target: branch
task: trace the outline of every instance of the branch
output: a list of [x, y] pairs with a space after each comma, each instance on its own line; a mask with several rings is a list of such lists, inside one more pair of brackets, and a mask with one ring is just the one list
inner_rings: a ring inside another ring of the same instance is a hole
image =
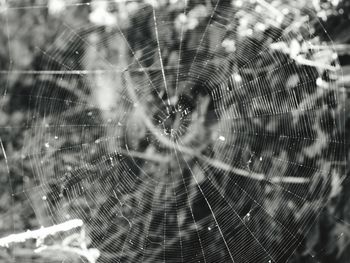
[[239, 168], [233, 167], [221, 161], [216, 159], [212, 159], [202, 155], [196, 157], [200, 158], [209, 164], [211, 166], [227, 172], [231, 172], [237, 175], [251, 179], [257, 180], [259, 181], [263, 181], [265, 180], [272, 183], [287, 183], [300, 184], [309, 183], [310, 179], [309, 178], [297, 177], [283, 177], [277, 176], [270, 178], [269, 178], [263, 174], [245, 170]]
[[153, 153], [141, 152], [131, 150], [127, 148], [126, 150], [122, 149], [118, 149], [117, 152], [119, 152], [121, 154], [129, 156], [133, 158], [147, 160], [155, 162], [164, 163], [169, 162], [171, 159], [167, 157], [162, 156], [158, 154]]
[[317, 62], [318, 61], [314, 61], [307, 59], [300, 55], [299, 55], [295, 57], [295, 61], [300, 64], [312, 67], [319, 68], [335, 72], [336, 71], [337, 71], [341, 68], [338, 66], [334, 66]]
[[31, 231], [29, 230], [25, 232], [17, 234], [12, 234], [6, 237], [0, 239], [0, 247], [7, 247], [12, 243], [20, 243], [24, 242], [29, 239], [45, 239], [48, 235], [53, 235], [59, 232], [64, 232], [70, 230], [74, 228], [80, 227], [83, 225], [83, 221], [79, 219], [74, 219], [63, 223], [56, 225], [48, 227], [43, 227], [39, 229]]

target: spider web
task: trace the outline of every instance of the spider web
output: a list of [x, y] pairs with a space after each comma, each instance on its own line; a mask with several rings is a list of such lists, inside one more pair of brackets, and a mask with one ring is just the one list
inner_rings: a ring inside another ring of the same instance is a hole
[[[91, 4], [74, 2], [65, 6], [67, 14], [81, 14], [81, 21], [66, 20], [60, 25], [54, 17], [36, 24], [57, 30], [49, 45], [45, 43], [45, 50], [38, 45], [33, 47], [37, 56], [37, 64], [18, 68], [20, 55], [15, 54], [16, 30], [27, 20], [11, 21], [11, 14], [37, 14], [48, 9], [47, 3], [34, 5], [29, 1], [8, 1], [1, 15], [6, 24], [5, 34], [8, 44], [8, 65], [2, 67], [2, 77], [7, 80], [2, 89], [2, 107], [15, 113], [23, 113], [16, 124], [0, 127], [3, 164], [6, 168], [11, 203], [21, 199], [27, 211], [33, 210], [40, 225], [52, 225], [74, 218], [80, 218], [86, 223], [92, 247], [99, 248], [101, 262], [286, 262], [298, 247], [304, 246], [303, 239], [330, 198], [330, 186], [339, 170], [333, 164], [343, 160], [344, 145], [341, 128], [342, 91], [336, 84], [340, 69], [331, 46], [313, 44], [315, 38], [308, 25], [318, 21], [295, 20], [294, 9], [280, 11], [265, 1], [235, 2], [215, 1], [204, 9], [185, 1], [177, 1], [177, 8], [169, 14], [160, 2], [141, 3], [133, 14], [109, 27], [92, 25], [88, 20]], [[10, 233], [22, 231], [27, 227], [18, 224], [16, 207], [9, 207], [3, 216], [11, 225]], [[6, 139], [17, 134], [19, 151], [11, 151]], [[330, 52], [331, 60], [320, 64], [316, 56], [322, 51]], [[15, 77], [33, 85], [16, 88]], [[318, 253], [323, 253], [323, 247], [318, 251], [308, 251], [316, 263]], [[13, 189], [14, 180], [21, 180], [22, 189]], [[11, 179], [14, 172], [22, 175], [22, 179]], [[121, 2], [111, 1], [116, 7]]]

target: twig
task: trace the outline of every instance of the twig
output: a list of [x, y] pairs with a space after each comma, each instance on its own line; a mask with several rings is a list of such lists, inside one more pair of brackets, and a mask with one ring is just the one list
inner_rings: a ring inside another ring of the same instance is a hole
[[146, 160], [162, 163], [165, 163], [170, 161], [170, 158], [162, 156], [158, 154], [153, 154], [155, 153], [149, 154], [140, 152], [127, 149], [126, 150], [122, 149], [118, 149], [117, 152], [119, 152], [121, 154], [129, 156], [134, 158]]
[[323, 50], [333, 50], [337, 52], [337, 53], [342, 52], [350, 52], [350, 45], [348, 44], [336, 44], [328, 46], [326, 45], [316, 45], [308, 46], [308, 49]]
[[79, 219], [73, 219], [60, 224], [48, 227], [43, 227], [39, 229], [31, 231], [29, 230], [25, 232], [17, 234], [12, 234], [3, 238], [0, 239], [0, 247], [7, 247], [12, 243], [19, 243], [24, 242], [29, 239], [43, 239], [50, 235], [53, 235], [59, 232], [63, 232], [71, 230], [71, 229], [83, 226], [83, 221]]
[[302, 184], [309, 183], [311, 179], [307, 178], [297, 177], [281, 177], [277, 176], [270, 178], [267, 177], [263, 174], [249, 171], [238, 168], [233, 167], [221, 161], [216, 159], [212, 159], [202, 155], [196, 156], [209, 164], [210, 165], [214, 167], [227, 172], [231, 172], [237, 175], [251, 179], [257, 180], [259, 181], [263, 181], [265, 180], [272, 183], [283, 183]]
[[312, 67], [326, 69], [324, 70], [335, 71], [339, 70], [339, 67], [316, 62], [317, 61], [312, 61], [307, 59], [300, 55], [298, 55], [297, 57], [296, 55], [295, 61], [300, 64]]

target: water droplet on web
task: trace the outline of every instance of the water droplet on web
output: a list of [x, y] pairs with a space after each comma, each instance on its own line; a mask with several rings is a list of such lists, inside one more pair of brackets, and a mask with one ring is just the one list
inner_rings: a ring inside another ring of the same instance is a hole
[[323, 84], [323, 80], [321, 78], [317, 78], [316, 83], [319, 87], [320, 86]]
[[241, 75], [240, 75], [236, 73], [235, 73], [233, 77], [236, 82], [241, 82], [242, 80], [242, 79]]
[[45, 145], [46, 148], [49, 148], [50, 146], [48, 142], [46, 142]]
[[42, 200], [46, 201], [47, 199], [48, 198], [44, 195], [43, 197], [42, 195]]
[[225, 141], [227, 139], [223, 136], [219, 136], [218, 140], [219, 139], [221, 141]]

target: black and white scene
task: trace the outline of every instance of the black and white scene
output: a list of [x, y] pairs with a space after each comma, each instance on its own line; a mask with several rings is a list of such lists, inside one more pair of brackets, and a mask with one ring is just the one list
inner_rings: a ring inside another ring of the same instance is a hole
[[350, 0], [0, 0], [0, 263], [350, 263], [350, 170], [347, 163], [350, 155]]

